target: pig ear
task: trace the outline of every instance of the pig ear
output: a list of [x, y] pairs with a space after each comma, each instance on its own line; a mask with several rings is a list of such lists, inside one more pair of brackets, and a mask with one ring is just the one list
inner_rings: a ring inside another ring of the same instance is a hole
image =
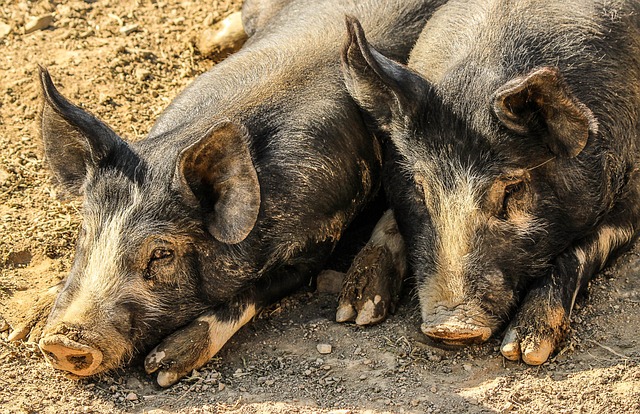
[[396, 117], [404, 115], [411, 115], [417, 107], [417, 103], [421, 101], [431, 88], [427, 81], [406, 67], [384, 56], [373, 48], [368, 42], [362, 27], [356, 18], [347, 15], [346, 22], [348, 37], [342, 49], [342, 67], [347, 89], [356, 101], [379, 125], [384, 130], [388, 130], [391, 124]]
[[200, 140], [183, 150], [180, 154], [176, 172], [180, 187], [187, 198], [196, 202], [205, 210], [205, 222], [210, 233], [221, 242], [235, 244], [245, 239], [254, 227], [260, 209], [260, 186], [249, 148], [247, 133], [236, 124], [226, 121], [215, 126]]
[[41, 116], [41, 134], [44, 146], [44, 154], [55, 177], [69, 193], [79, 195], [88, 172], [96, 167], [100, 161], [115, 147], [123, 142], [108, 126], [90, 114], [69, 102], [57, 91], [48, 72], [45, 68], [39, 67], [39, 74], [41, 89], [44, 100]]
[[506, 127], [519, 134], [525, 134], [541, 129], [545, 132], [544, 137], [545, 143], [554, 154], [563, 157], [575, 157], [583, 150], [586, 145], [590, 132], [597, 133], [597, 123], [591, 111], [574, 97], [566, 86], [558, 69], [550, 66], [535, 70], [524, 77], [519, 77], [508, 82], [496, 91], [493, 103], [493, 109], [497, 117]]

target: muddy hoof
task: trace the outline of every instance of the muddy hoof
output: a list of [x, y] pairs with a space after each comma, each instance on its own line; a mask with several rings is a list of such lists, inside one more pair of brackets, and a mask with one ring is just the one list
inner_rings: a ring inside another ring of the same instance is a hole
[[221, 60], [230, 54], [240, 49], [246, 40], [247, 36], [243, 28], [240, 11], [232, 14], [209, 29], [204, 30], [196, 42], [196, 46], [202, 55], [217, 60]]

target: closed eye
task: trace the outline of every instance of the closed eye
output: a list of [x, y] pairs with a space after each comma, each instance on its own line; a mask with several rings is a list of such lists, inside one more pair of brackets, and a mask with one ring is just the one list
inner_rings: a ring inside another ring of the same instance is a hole
[[148, 262], [147, 267], [145, 274], [145, 279], [153, 279], [156, 273], [161, 266], [166, 265], [172, 262], [174, 257], [174, 251], [169, 249], [163, 248], [155, 248], [152, 252]]

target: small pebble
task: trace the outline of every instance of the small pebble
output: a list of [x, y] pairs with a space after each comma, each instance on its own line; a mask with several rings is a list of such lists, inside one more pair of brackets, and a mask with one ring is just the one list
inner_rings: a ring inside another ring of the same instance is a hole
[[26, 23], [24, 27], [25, 31], [25, 35], [36, 31], [45, 29], [50, 26], [53, 21], [53, 15], [49, 14], [44, 15], [32, 18]]
[[507, 413], [511, 412], [513, 408], [513, 404], [511, 402], [507, 402], [501, 407], [500, 412], [501, 413]]
[[139, 389], [143, 387], [142, 383], [136, 378], [135, 377], [131, 377], [127, 379], [126, 383], [126, 387], [129, 389]]
[[11, 32], [12, 28], [11, 26], [3, 22], [0, 22], [0, 40], [7, 36], [10, 32]]
[[472, 366], [468, 364], [463, 364], [463, 369], [468, 372], [472, 371]]
[[139, 25], [137, 24], [134, 24], [130, 25], [124, 26], [120, 28], [120, 33], [127, 35], [138, 30], [139, 29]]
[[332, 352], [332, 346], [329, 344], [318, 344], [317, 347], [317, 351], [321, 354], [328, 354]]
[[127, 394], [126, 399], [129, 401], [137, 401], [138, 399], [138, 397], [136, 393], [130, 392], [132, 393]]
[[0, 316], [0, 332], [3, 332], [9, 330], [10, 327], [8, 323]]

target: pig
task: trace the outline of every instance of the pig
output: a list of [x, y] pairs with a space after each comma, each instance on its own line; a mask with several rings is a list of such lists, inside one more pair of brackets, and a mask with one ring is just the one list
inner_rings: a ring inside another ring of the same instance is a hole
[[[436, 342], [455, 345], [482, 343], [505, 328], [500, 352], [508, 359], [532, 365], [544, 364], [566, 336], [577, 295], [598, 271], [636, 240], [640, 223], [639, 167], [640, 111], [640, 2], [633, 0], [469, 0], [452, 0], [433, 14], [412, 51], [408, 65], [396, 62], [370, 44], [357, 20], [348, 19], [348, 39], [343, 49], [343, 70], [347, 87], [362, 109], [370, 126], [384, 141], [383, 183], [392, 211], [384, 216], [370, 243], [368, 254], [386, 260], [368, 268], [394, 270], [394, 257], [404, 256], [415, 282], [422, 320], [421, 331]], [[371, 292], [360, 300], [373, 304], [383, 292]], [[350, 314], [352, 302], [340, 303]], [[400, 272], [391, 270], [389, 278], [397, 278]], [[372, 277], [385, 278], [375, 270]]]
[[73, 264], [63, 285], [50, 291], [34, 314], [40, 316], [50, 309], [46, 322], [31, 317], [12, 339], [31, 333], [50, 364], [76, 378], [92, 376], [129, 363], [136, 355], [147, 355], [143, 364], [148, 374], [157, 373], [157, 383], [165, 388], [210, 360], [232, 336], [262, 308], [302, 286], [320, 271], [348, 225], [376, 194], [381, 182], [381, 152], [379, 144], [367, 129], [341, 78], [340, 51], [343, 39], [343, 15], [356, 14], [368, 28], [375, 45], [395, 59], [405, 62], [427, 19], [442, 0], [290, 1], [246, 0], [243, 9], [243, 24], [249, 38], [241, 49], [199, 77], [176, 97], [155, 123], [147, 137], [137, 142], [125, 141], [104, 122], [62, 97], [45, 68], [39, 71], [44, 104], [40, 119], [45, 156], [54, 178], [70, 194], [83, 197], [82, 220]]

